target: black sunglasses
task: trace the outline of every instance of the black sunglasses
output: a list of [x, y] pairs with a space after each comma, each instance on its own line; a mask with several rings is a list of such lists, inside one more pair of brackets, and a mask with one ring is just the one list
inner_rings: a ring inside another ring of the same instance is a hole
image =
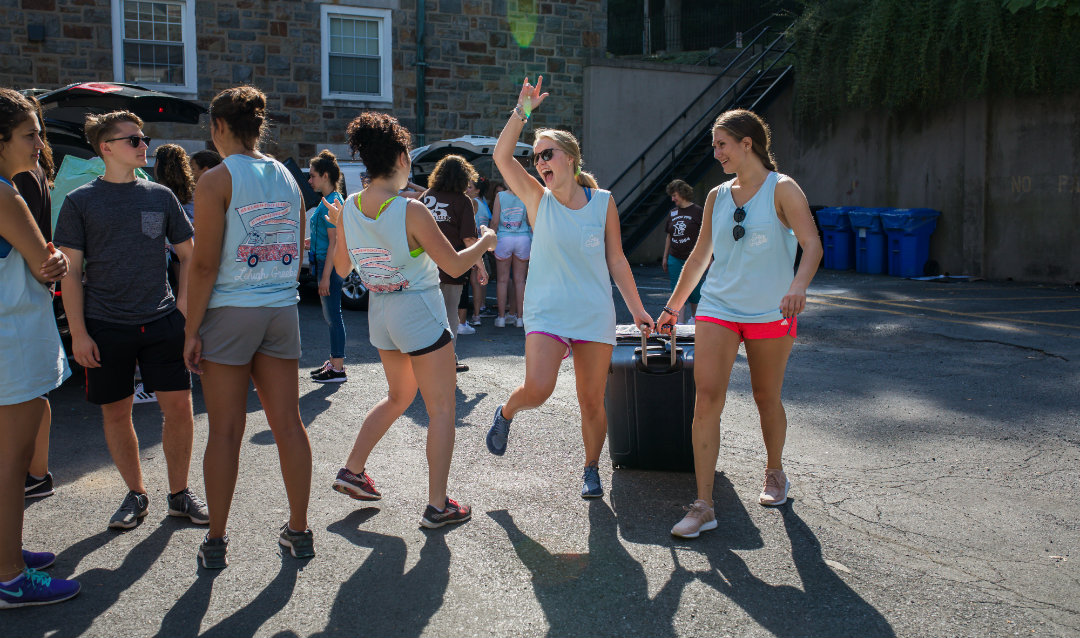
[[743, 207], [738, 207], [734, 212], [733, 218], [736, 224], [733, 228], [732, 234], [734, 239], [736, 242], [742, 238], [745, 234], [745, 228], [740, 224], [746, 219], [746, 212]]
[[533, 162], [534, 166], [538, 165], [539, 161], [542, 160], [546, 162], [550, 162], [556, 149], [552, 148], [548, 148], [533, 156]]
[[122, 137], [105, 140], [107, 142], [125, 140], [130, 144], [132, 148], [139, 148], [140, 142], [144, 143], [148, 146], [150, 145], [152, 138], [148, 136], [131, 135], [131, 136]]

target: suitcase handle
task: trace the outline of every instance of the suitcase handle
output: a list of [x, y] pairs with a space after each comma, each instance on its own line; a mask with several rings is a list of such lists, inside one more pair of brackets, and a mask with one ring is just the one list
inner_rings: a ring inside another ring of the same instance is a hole
[[[670, 357], [669, 370], [676, 369], [677, 359], [676, 336], [673, 328], [668, 344], [670, 352]], [[641, 334], [642, 343], [640, 351], [640, 358], [637, 364], [646, 370], [648, 366], [648, 353], [647, 336], [643, 331]]]

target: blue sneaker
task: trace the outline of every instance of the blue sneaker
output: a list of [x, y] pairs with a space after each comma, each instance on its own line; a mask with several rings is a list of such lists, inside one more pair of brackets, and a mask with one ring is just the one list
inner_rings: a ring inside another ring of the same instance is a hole
[[581, 493], [582, 498], [597, 498], [603, 496], [603, 491], [597, 466], [585, 466], [583, 474], [583, 487]]
[[42, 572], [27, 567], [21, 575], [6, 584], [0, 583], [0, 608], [12, 608], [25, 606], [50, 604], [60, 602], [74, 597], [80, 590], [80, 584], [73, 580], [66, 580], [54, 579]]
[[22, 556], [24, 563], [27, 568], [37, 570], [44, 569], [52, 565], [56, 558], [55, 554], [48, 552], [33, 552], [22, 549]]
[[493, 423], [486, 436], [486, 444], [489, 451], [493, 454], [501, 456], [505, 453], [507, 444], [508, 435], [512, 420], [502, 416], [502, 404], [497, 409], [494, 416]]

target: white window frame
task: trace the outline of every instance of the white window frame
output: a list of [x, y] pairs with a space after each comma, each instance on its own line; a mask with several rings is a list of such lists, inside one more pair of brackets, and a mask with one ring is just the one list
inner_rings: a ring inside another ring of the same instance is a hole
[[[182, 16], [184, 70], [185, 84], [139, 83], [146, 88], [183, 96], [196, 97], [198, 87], [195, 18], [195, 8], [196, 0], [171, 0], [169, 1], [183, 3]], [[123, 6], [124, 0], [111, 0], [112, 18], [113, 66], [115, 82], [125, 82], [123, 53], [124, 33]]]
[[[392, 13], [391, 9], [382, 9], [322, 4], [320, 12], [322, 100], [373, 103], [392, 103], [393, 99], [392, 66], [392, 32], [390, 28]], [[368, 94], [331, 92], [329, 63], [330, 51], [330, 33], [329, 24], [331, 15], [375, 20], [378, 24], [380, 65], [380, 94]]]

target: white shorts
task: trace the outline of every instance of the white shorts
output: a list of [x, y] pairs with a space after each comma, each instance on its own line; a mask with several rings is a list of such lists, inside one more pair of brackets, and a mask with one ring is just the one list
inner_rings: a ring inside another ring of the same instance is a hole
[[531, 237], [525, 233], [499, 236], [494, 252], [495, 258], [499, 260], [507, 260], [512, 256], [522, 260], [529, 260], [531, 252]]
[[381, 350], [394, 350], [409, 353], [427, 348], [438, 341], [444, 332], [450, 332], [443, 295], [440, 288], [436, 287], [420, 292], [405, 292], [375, 293], [370, 295], [368, 315], [370, 344]]

